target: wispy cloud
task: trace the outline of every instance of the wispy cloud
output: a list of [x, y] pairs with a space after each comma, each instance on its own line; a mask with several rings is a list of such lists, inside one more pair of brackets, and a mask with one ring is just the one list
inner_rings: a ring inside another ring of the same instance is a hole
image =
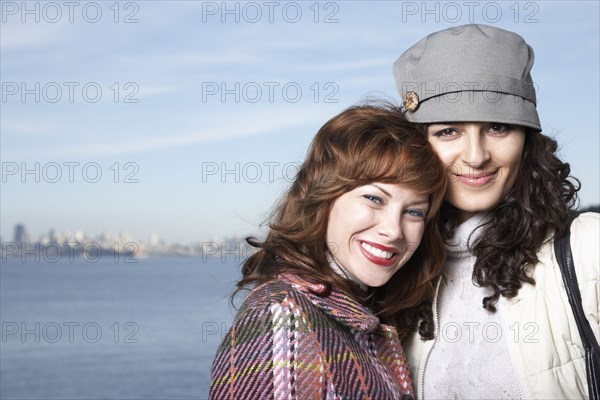
[[65, 37], [67, 25], [61, 24], [56, 24], [49, 27], [48, 24], [27, 24], [18, 22], [10, 22], [8, 21], [1, 24], [0, 44], [3, 52], [7, 52], [24, 49], [45, 46], [59, 42]]
[[[278, 117], [274, 118], [251, 119], [251, 115], [234, 115], [230, 117], [228, 124], [220, 124], [219, 128], [209, 128], [192, 132], [180, 132], [176, 133], [166, 132], [149, 136], [137, 137], [133, 139], [121, 140], [100, 141], [80, 143], [71, 145], [49, 146], [37, 149], [29, 149], [25, 152], [18, 150], [9, 154], [11, 158], [17, 159], [35, 157], [43, 157], [50, 154], [54, 157], [92, 157], [96, 158], [120, 156], [142, 153], [203, 143], [230, 140], [242, 137], [260, 135], [282, 130], [288, 130], [308, 124], [315, 123], [322, 123], [332, 115], [329, 110], [313, 106], [302, 108], [298, 107], [274, 113]], [[118, 133], [112, 132], [111, 137], [119, 137]], [[16, 127], [17, 130], [23, 130], [27, 127]]]
[[178, 87], [170, 85], [154, 84], [141, 84], [139, 88], [139, 94], [135, 97], [144, 97], [159, 96], [165, 94], [169, 94], [181, 91], [181, 89]]
[[163, 67], [191, 68], [218, 67], [220, 66], [229, 67], [233, 65], [240, 65], [248, 63], [257, 63], [262, 60], [255, 52], [249, 53], [226, 51], [216, 51], [208, 50], [206, 51], [180, 52], [156, 52], [139, 57], [129, 55], [121, 57], [114, 61], [127, 65], [138, 65], [151, 66], [152, 68]]
[[28, 119], [24, 118], [12, 119], [4, 118], [0, 121], [0, 127], [2, 138], [26, 137], [38, 139], [46, 139], [50, 138], [55, 139], [68, 136], [69, 135], [64, 133], [70, 128], [65, 122], [43, 120], [39, 119]]
[[376, 59], [353, 59], [345, 61], [341, 61], [325, 63], [303, 63], [296, 66], [297, 69], [314, 72], [344, 71], [365, 69], [382, 66], [390, 66], [390, 60], [386, 58], [378, 58]]

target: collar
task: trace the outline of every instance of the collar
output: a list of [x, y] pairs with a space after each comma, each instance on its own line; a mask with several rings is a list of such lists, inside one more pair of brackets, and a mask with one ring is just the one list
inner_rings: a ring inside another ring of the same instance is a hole
[[452, 237], [446, 241], [445, 245], [446, 247], [448, 258], [462, 258], [460, 257], [470, 256], [473, 245], [480, 236], [483, 230], [482, 226], [489, 221], [489, 214], [484, 212], [475, 215], [456, 227]]
[[358, 302], [344, 290], [332, 289], [329, 295], [325, 296], [319, 295], [325, 291], [325, 286], [322, 284], [314, 284], [306, 281], [295, 275], [285, 274], [280, 276], [281, 279], [289, 283], [293, 287], [307, 297], [309, 301], [327, 315], [350, 328], [365, 332], [372, 332], [380, 325], [380, 321], [369, 309]]
[[356, 283], [364, 291], [368, 290], [368, 286], [357, 278], [356, 276], [351, 273], [328, 251], [326, 251], [326, 257], [331, 268], [335, 272], [341, 277], [352, 281]]

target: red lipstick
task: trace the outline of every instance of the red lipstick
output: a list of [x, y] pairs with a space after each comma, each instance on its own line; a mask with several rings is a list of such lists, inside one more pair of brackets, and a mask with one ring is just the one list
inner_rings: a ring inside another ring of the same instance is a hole
[[393, 265], [397, 260], [399, 254], [397, 249], [366, 241], [361, 241], [375, 248], [377, 248], [383, 251], [393, 252], [392, 257], [388, 259], [376, 256], [367, 251], [360, 243], [359, 247], [364, 256], [370, 261], [378, 265], [388, 267]]

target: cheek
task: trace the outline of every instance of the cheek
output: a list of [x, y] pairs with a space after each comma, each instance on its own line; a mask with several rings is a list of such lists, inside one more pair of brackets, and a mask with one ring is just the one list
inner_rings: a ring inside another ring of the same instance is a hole
[[504, 186], [504, 190], [502, 190], [506, 193], [513, 189], [517, 181], [519, 174], [520, 168], [520, 164], [518, 163], [514, 163], [516, 164], [510, 166], [510, 169], [507, 174], [506, 182]]
[[519, 173], [522, 161], [522, 150], [519, 152], [513, 152], [507, 153], [503, 156], [504, 164], [508, 169], [507, 174], [508, 172], [507, 181], [512, 184], [516, 179]]
[[337, 240], [344, 229], [343, 222], [337, 217], [336, 213], [331, 213], [329, 217], [326, 233], [326, 239], [328, 243]]
[[516, 133], [512, 136], [512, 143], [508, 143], [502, 148], [506, 149], [504, 156], [507, 164], [510, 165], [513, 170], [518, 170], [521, 163], [524, 150], [525, 140], [525, 134], [523, 131]]
[[333, 207], [329, 215], [329, 219], [326, 234], [326, 242], [332, 252], [342, 244], [346, 242], [351, 235], [360, 227], [361, 223], [361, 209], [352, 203], [340, 201]]
[[407, 246], [407, 251], [410, 253], [414, 252], [419, 245], [423, 236], [425, 227], [424, 223], [420, 223], [418, 224], [414, 224], [406, 229], [405, 238]]
[[455, 159], [457, 151], [455, 147], [448, 143], [435, 142], [429, 141], [434, 151], [440, 159], [444, 164], [451, 164]]
[[517, 172], [520, 168], [522, 161], [522, 153], [518, 153], [518, 154], [514, 156], [513, 161], [513, 169]]
[[340, 249], [340, 244], [344, 240], [342, 236], [343, 232], [343, 228], [338, 224], [330, 224], [328, 227], [326, 237], [326, 245], [332, 255], [339, 257]]
[[328, 223], [327, 225], [325, 239], [329, 247], [331, 243], [333, 243], [339, 240], [339, 233], [342, 228], [342, 222], [339, 217], [340, 213], [339, 212], [337, 204], [334, 204], [329, 214], [328, 219]]

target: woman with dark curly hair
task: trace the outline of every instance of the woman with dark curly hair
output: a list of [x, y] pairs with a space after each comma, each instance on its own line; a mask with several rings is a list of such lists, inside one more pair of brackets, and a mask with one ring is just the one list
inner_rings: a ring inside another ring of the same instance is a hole
[[399, 108], [387, 105], [352, 107], [330, 120], [319, 130], [291, 187], [275, 210], [266, 241], [261, 243], [249, 237], [248, 242], [259, 249], [244, 264], [238, 291], [251, 285], [253, 289], [239, 309], [231, 328], [218, 349], [212, 372], [210, 399], [398, 399], [412, 397], [412, 387], [399, 338], [416, 322], [418, 305], [433, 298], [433, 279], [441, 272], [444, 250], [439, 228], [437, 212], [442, 202], [446, 183], [444, 169], [425, 138], [401, 114]]
[[[403, 98], [403, 113], [409, 120], [418, 124], [447, 169], [448, 187], [441, 213], [447, 258], [432, 306], [434, 315], [433, 338], [411, 334], [405, 343], [411, 375], [415, 382], [415, 393], [420, 398], [514, 399], [519, 398], [588, 398], [584, 351], [553, 249], [554, 237], [569, 229], [568, 217], [577, 200], [579, 181], [569, 176], [571, 168], [556, 157], [557, 142], [542, 134], [536, 107], [536, 93], [530, 73], [534, 58], [533, 49], [516, 33], [484, 25], [465, 25], [434, 33], [424, 38], [400, 56], [393, 66], [398, 90]], [[597, 213], [583, 213], [570, 226], [571, 244], [584, 310], [597, 340], [599, 335], [599, 226]]]

